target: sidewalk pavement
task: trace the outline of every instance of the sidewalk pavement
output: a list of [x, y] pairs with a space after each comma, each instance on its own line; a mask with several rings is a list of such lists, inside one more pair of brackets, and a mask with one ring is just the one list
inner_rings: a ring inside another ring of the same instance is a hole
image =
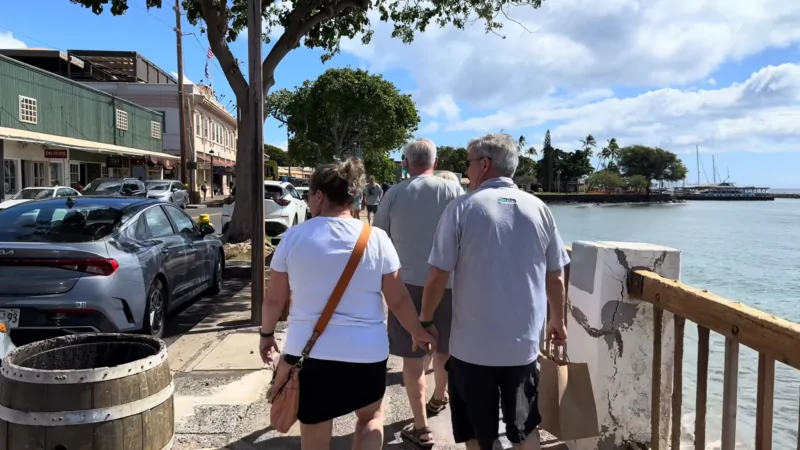
[[[280, 435], [269, 427], [269, 406], [265, 399], [272, 373], [261, 361], [258, 351], [258, 328], [249, 325], [250, 307], [250, 286], [248, 285], [218, 306], [214, 312], [169, 346], [169, 364], [174, 376], [176, 388], [174, 400], [175, 424], [175, 450], [219, 449], [236, 450], [292, 450], [300, 448], [299, 425], [295, 426], [287, 435]], [[385, 400], [385, 449], [416, 449], [413, 445], [402, 440], [399, 435], [402, 428], [411, 423], [412, 416], [402, 382], [401, 360], [390, 356]], [[452, 441], [449, 408], [429, 421], [437, 442], [436, 449], [449, 450], [463, 448]], [[355, 419], [351, 414], [334, 421], [333, 450], [350, 449]], [[541, 432], [543, 449], [567, 449], [547, 433]], [[509, 449], [511, 444], [502, 436], [499, 448]], [[281, 341], [285, 335], [280, 325], [276, 337]], [[433, 377], [428, 375], [428, 385], [433, 387]]]
[[221, 195], [215, 195], [213, 199], [208, 197], [205, 201], [202, 201], [197, 204], [190, 204], [186, 205], [187, 208], [192, 209], [222, 207], [224, 200], [227, 196]]

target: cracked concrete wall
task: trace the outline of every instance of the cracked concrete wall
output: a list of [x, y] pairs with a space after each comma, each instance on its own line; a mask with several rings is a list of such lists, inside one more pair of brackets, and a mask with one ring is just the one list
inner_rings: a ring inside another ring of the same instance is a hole
[[[670, 279], [680, 279], [680, 250], [644, 243], [578, 241], [573, 244], [569, 291], [568, 340], [568, 352], [571, 362], [588, 362], [591, 375], [601, 434], [600, 438], [566, 442], [570, 450], [597, 450], [650, 448], [650, 422], [654, 318], [652, 305], [628, 298], [627, 292], [627, 275], [630, 269], [645, 268]], [[667, 448], [670, 423], [674, 335], [672, 314], [664, 312], [662, 335], [661, 444], [660, 448]]]

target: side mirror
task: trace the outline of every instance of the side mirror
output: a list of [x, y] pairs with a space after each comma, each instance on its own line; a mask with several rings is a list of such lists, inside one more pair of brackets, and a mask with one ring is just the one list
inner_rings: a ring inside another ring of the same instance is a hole
[[205, 223], [199, 225], [199, 227], [201, 235], [205, 236], [213, 234], [215, 231], [214, 227], [212, 225]]
[[178, 190], [178, 188], [176, 187], [172, 187], [171, 190], [171, 192], [177, 192]]

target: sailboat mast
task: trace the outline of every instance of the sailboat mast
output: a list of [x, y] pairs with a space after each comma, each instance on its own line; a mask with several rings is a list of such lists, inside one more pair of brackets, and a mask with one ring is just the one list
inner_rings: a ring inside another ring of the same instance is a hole
[[696, 145], [696, 156], [697, 176], [697, 186], [700, 186], [700, 166], [699, 151], [699, 147], [700, 146]]
[[715, 157], [712, 153], [712, 171], [713, 183], [716, 184], [716, 172], [715, 161]]

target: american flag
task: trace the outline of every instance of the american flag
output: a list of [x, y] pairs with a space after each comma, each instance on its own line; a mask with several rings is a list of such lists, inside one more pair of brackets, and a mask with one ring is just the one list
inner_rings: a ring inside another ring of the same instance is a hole
[[207, 58], [210, 59], [214, 57], [214, 55], [211, 48], [209, 46], [207, 53]]

